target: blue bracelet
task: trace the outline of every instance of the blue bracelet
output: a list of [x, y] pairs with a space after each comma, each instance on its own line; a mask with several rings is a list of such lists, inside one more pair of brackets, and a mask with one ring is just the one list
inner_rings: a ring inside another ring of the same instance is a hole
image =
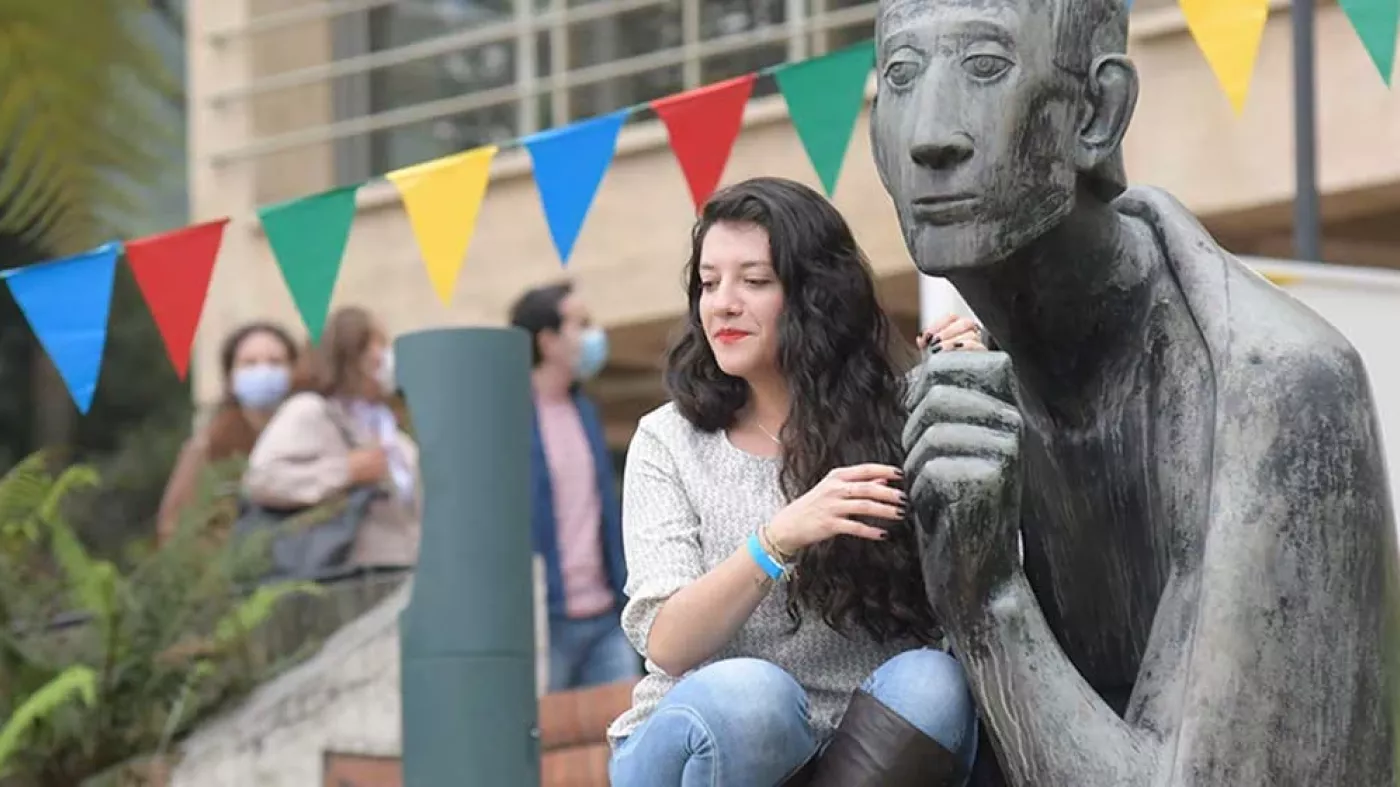
[[747, 542], [749, 552], [753, 559], [768, 576], [776, 581], [781, 581], [786, 575], [786, 568], [764, 550], [759, 540], [757, 533], [752, 533]]

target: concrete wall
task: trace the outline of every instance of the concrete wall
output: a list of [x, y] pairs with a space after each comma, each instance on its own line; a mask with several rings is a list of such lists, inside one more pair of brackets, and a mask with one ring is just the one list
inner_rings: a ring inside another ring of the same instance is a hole
[[322, 782], [325, 752], [331, 751], [367, 756], [395, 757], [401, 753], [398, 614], [406, 603], [410, 586], [406, 586], [331, 638], [317, 656], [278, 679], [260, 687], [246, 703], [192, 735], [182, 747], [181, 760], [170, 775], [170, 787], [311, 787]]

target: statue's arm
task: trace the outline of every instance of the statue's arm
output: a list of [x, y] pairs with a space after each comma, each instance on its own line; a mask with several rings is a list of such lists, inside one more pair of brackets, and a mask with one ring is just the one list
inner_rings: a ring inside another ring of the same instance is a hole
[[[1151, 785], [1160, 757], [1163, 737], [1150, 727], [1138, 727], [1124, 721], [1093, 690], [1060, 648], [1023, 573], [1017, 569], [971, 620], [948, 627], [948, 635], [967, 672], [1009, 784], [1019, 787], [1079, 787], [1083, 785]], [[1182, 603], [1164, 595], [1162, 610], [1180, 608]], [[1180, 596], [1180, 585], [1168, 592]]]
[[1210, 524], [1201, 558], [1200, 594], [1181, 692], [1179, 719], [1167, 761], [1171, 785], [1259, 784], [1290, 785], [1393, 784], [1394, 742], [1387, 673], [1392, 663], [1384, 633], [1394, 614], [1395, 531], [1380, 433], [1365, 370], [1356, 351], [1328, 329], [1290, 347], [1276, 335], [1259, 341], [1251, 380], [1219, 395]]
[[1388, 715], [1384, 627], [1393, 608], [1395, 547], [1387, 484], [1372, 401], [1359, 360], [1348, 348], [1280, 359], [1275, 378], [1220, 392], [1208, 521], [1197, 546], [1176, 556], [1125, 722], [1106, 706], [1060, 649], [1019, 566], [964, 618], [947, 621], [949, 637], [964, 663], [1010, 784], [1041, 787], [1096, 785], [1211, 787], [1228, 784], [1390, 784], [1393, 725]]

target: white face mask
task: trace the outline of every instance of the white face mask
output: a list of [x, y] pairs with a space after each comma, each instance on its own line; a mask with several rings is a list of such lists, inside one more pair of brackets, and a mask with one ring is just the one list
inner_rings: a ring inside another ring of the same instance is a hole
[[385, 396], [392, 396], [398, 389], [393, 350], [387, 346], [381, 358], [380, 364], [376, 371], [375, 379]]

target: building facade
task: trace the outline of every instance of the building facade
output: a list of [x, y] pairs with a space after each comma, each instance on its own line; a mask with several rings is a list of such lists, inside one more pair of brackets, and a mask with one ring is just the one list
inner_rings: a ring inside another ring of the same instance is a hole
[[[518, 148], [500, 154], [451, 308], [435, 298], [395, 191], [378, 176], [395, 168], [625, 107], [788, 60], [812, 56], [871, 37], [876, 2], [839, 0], [204, 0], [187, 7], [190, 220], [232, 217], [195, 348], [195, 393], [201, 404], [218, 398], [216, 345], [238, 322], [269, 317], [297, 327], [298, 317], [253, 212], [259, 206], [365, 180], [333, 303], [368, 305], [396, 332], [436, 326], [501, 324], [511, 300], [524, 288], [567, 276], [575, 281], [612, 337], [614, 357], [596, 387], [614, 443], [624, 444], [637, 417], [663, 399], [657, 369], [669, 334], [685, 307], [679, 278], [694, 208], [660, 123], [643, 118], [626, 126], [566, 272], [552, 247], [526, 156]], [[1289, 3], [1275, 0], [1248, 103], [1240, 116], [1232, 111], [1174, 4], [1166, 0], [1136, 0], [1130, 47], [1143, 88], [1124, 154], [1131, 181], [1164, 186], [1190, 207], [1229, 249], [1242, 254], [1291, 257], [1292, 97]], [[1320, 1], [1317, 22], [1319, 164], [1328, 262], [1400, 268], [1400, 95], [1388, 91], [1336, 3]], [[917, 279], [872, 165], [864, 113], [858, 123], [834, 199], [873, 261], [887, 305], [912, 337], [918, 314]], [[770, 173], [818, 183], [770, 79], [760, 79], [723, 181]]]

